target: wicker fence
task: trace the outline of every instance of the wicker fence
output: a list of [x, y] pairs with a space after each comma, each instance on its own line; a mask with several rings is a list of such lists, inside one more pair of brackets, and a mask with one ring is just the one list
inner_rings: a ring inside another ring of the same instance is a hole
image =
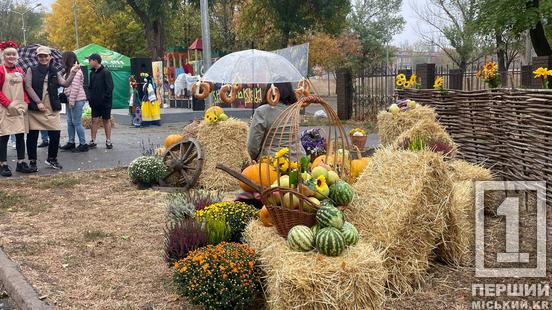
[[470, 162], [481, 164], [491, 169], [500, 178], [504, 180], [543, 180], [547, 182], [547, 199], [549, 206], [552, 200], [552, 90], [498, 89], [497, 90], [465, 91], [452, 91], [442, 92], [431, 90], [402, 90], [397, 92], [398, 98], [409, 98], [422, 104], [435, 107], [440, 123], [446, 127], [448, 132], [459, 146], [459, 150], [464, 159]]

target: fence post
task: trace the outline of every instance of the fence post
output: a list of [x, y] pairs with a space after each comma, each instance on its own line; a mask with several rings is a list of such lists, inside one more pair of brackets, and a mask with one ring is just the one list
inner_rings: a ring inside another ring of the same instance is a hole
[[340, 120], [349, 120], [352, 114], [353, 98], [353, 88], [352, 75], [351, 68], [346, 67], [344, 68], [340, 68], [336, 70], [336, 82], [337, 104], [337, 113]]
[[[540, 67], [548, 68], [552, 68], [552, 56], [536, 56], [538, 57], [533, 57], [533, 69], [535, 70]], [[542, 88], [542, 84], [541, 79], [533, 78], [532, 84], [533, 88]]]
[[449, 72], [449, 89], [463, 90], [463, 73], [462, 69], [450, 69]]
[[422, 89], [432, 89], [435, 78], [436, 69], [436, 65], [433, 63], [425, 63], [421, 64], [417, 64], [416, 67], [416, 74], [418, 79], [420, 79]]
[[533, 73], [532, 75], [533, 70], [533, 66], [531, 65], [522, 65], [521, 68], [521, 87], [524, 88], [533, 88]]

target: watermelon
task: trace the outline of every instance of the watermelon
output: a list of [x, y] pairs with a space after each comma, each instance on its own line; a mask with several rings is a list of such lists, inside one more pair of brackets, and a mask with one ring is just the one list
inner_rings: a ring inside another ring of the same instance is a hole
[[346, 245], [345, 240], [341, 232], [337, 229], [333, 227], [327, 227], [321, 229], [317, 234], [315, 239], [315, 243], [318, 250], [321, 253], [328, 256], [339, 256], [344, 250]]
[[321, 230], [319, 229], [324, 228], [319, 225], [320, 224], [315, 224], [315, 225], [311, 227], [312, 233], [313, 231], [314, 236], [316, 236], [316, 234]]
[[330, 226], [339, 229], [343, 226], [344, 218], [342, 213], [338, 208], [331, 206], [327, 205], [322, 207], [317, 211], [316, 215], [316, 219], [317, 223], [323, 227], [326, 227]]
[[344, 223], [341, 229], [341, 233], [343, 234], [347, 246], [351, 246], [355, 245], [358, 241], [359, 239], [359, 235], [358, 231], [354, 225], [349, 222], [344, 222]]
[[312, 231], [309, 227], [302, 225], [298, 225], [291, 228], [289, 232], [287, 237], [288, 245], [292, 250], [305, 252], [314, 249], [314, 235]]
[[330, 186], [330, 192], [329, 197], [339, 206], [345, 206], [352, 202], [353, 196], [353, 190], [351, 186], [346, 182], [341, 180]]
[[335, 207], [335, 205], [332, 200], [328, 199], [323, 199], [325, 200], [320, 201], [320, 205], [321, 207], [324, 206], [328, 205], [334, 207]]

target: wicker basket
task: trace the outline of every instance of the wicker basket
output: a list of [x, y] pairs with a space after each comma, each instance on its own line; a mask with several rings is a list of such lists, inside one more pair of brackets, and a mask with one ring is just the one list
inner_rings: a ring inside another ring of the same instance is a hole
[[364, 150], [365, 145], [368, 137], [367, 135], [361, 136], [356, 136], [352, 135], [350, 136], [352, 144], [361, 150]]

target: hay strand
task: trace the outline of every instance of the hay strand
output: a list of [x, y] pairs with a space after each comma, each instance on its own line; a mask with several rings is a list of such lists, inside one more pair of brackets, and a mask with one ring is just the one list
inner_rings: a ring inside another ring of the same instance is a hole
[[386, 146], [392, 144], [399, 136], [400, 134], [414, 126], [417, 122], [425, 119], [434, 121], [438, 118], [433, 108], [423, 106], [395, 114], [385, 111], [380, 112], [377, 117], [377, 123], [381, 145]]
[[361, 236], [361, 240], [356, 246], [348, 248], [340, 257], [328, 257], [312, 251], [307, 253], [291, 251], [288, 247], [285, 239], [281, 238], [273, 227], [264, 227], [258, 220], [254, 220], [247, 227], [244, 233], [245, 240], [258, 252], [260, 265], [266, 273], [266, 285], [267, 303], [270, 309], [382, 309], [385, 298], [384, 289], [387, 272], [383, 266], [382, 253], [373, 249], [369, 241]]

